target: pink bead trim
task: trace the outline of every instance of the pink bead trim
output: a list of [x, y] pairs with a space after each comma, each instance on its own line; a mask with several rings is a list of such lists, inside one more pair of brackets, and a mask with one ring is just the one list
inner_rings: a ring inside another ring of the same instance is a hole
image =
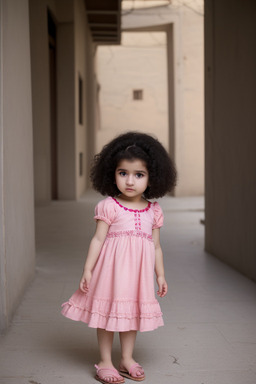
[[108, 231], [107, 238], [114, 238], [126, 236], [134, 236], [149, 239], [147, 240], [153, 241], [152, 236], [144, 232], [143, 232], [136, 230], [127, 230], [127, 231], [109, 232]]
[[144, 212], [149, 210], [151, 206], [151, 202], [148, 202], [148, 206], [145, 209], [141, 210], [135, 209], [137, 210], [126, 208], [128, 207], [125, 207], [118, 202], [114, 197], [111, 198], [122, 208], [127, 211], [134, 212]]

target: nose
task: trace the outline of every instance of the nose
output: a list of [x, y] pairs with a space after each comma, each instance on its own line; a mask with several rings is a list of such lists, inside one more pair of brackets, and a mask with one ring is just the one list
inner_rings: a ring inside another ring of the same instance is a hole
[[126, 180], [128, 186], [129, 184], [129, 186], [134, 184], [134, 182], [133, 175], [131, 174], [129, 175], [128, 176]]

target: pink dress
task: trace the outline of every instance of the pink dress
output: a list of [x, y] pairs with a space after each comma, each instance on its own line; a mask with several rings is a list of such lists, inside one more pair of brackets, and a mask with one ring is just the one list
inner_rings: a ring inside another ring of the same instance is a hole
[[139, 210], [127, 209], [111, 196], [98, 203], [95, 210], [95, 220], [102, 220], [109, 225], [109, 230], [92, 274], [89, 291], [86, 295], [79, 288], [63, 306], [62, 314], [70, 319], [87, 323], [89, 327], [121, 332], [130, 330], [145, 331], [151, 331], [163, 325], [162, 313], [158, 302], [155, 296], [154, 280], [155, 250], [152, 234], [152, 229], [159, 228], [163, 225], [163, 213], [158, 203], [148, 203], [147, 209]]

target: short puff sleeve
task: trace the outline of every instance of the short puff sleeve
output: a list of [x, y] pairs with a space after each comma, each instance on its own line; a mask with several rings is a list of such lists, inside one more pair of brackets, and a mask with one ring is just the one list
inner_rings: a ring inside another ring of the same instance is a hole
[[110, 197], [107, 198], [99, 202], [95, 208], [95, 213], [94, 220], [101, 220], [105, 222], [109, 225], [115, 220], [116, 214], [116, 205], [112, 198]]
[[164, 216], [162, 210], [160, 206], [156, 201], [154, 204], [154, 216], [153, 225], [152, 229], [156, 229], [162, 227], [163, 225], [164, 220]]

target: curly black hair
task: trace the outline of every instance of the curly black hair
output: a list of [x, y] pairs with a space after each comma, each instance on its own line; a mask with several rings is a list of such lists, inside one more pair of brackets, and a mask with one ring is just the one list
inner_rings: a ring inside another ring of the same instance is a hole
[[94, 189], [104, 195], [115, 197], [120, 193], [115, 183], [115, 171], [120, 161], [124, 159], [128, 160], [139, 159], [145, 162], [149, 175], [149, 185], [143, 194], [146, 199], [158, 198], [163, 196], [168, 192], [172, 191], [176, 184], [177, 174], [175, 166], [167, 152], [159, 141], [151, 136], [143, 133], [135, 132], [128, 132], [117, 137], [103, 147], [102, 151], [94, 157], [94, 162], [92, 167], [90, 176]]

